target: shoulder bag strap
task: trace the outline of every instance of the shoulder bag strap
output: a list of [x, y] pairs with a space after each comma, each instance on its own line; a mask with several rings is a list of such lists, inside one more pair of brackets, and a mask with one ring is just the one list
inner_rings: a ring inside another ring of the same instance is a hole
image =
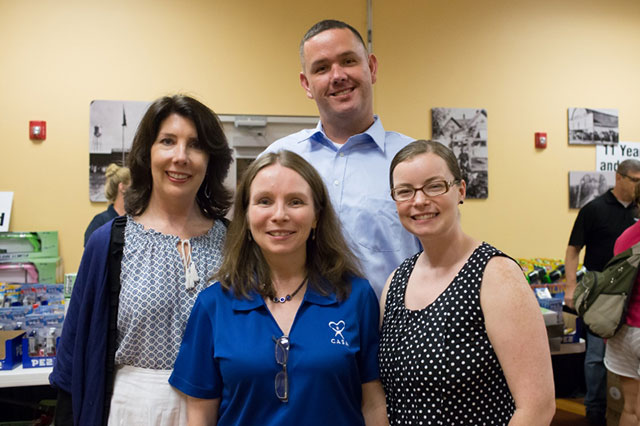
[[124, 233], [127, 220], [126, 216], [122, 216], [115, 218], [112, 227], [109, 251], [108, 268], [107, 275], [109, 310], [107, 341], [107, 351], [105, 371], [105, 394], [103, 424], [106, 425], [108, 418], [115, 377], [115, 354], [117, 347], [117, 319], [119, 300], [119, 295], [121, 287], [120, 279], [121, 265], [123, 253], [124, 241]]

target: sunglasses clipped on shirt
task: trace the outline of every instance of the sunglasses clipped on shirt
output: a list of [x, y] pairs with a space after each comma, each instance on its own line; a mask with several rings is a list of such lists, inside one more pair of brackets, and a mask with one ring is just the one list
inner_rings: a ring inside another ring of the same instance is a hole
[[288, 381], [287, 364], [290, 345], [288, 336], [284, 335], [278, 338], [272, 337], [275, 343], [275, 359], [277, 363], [282, 366], [282, 370], [277, 373], [275, 377], [275, 391], [276, 395], [281, 402], [288, 402]]

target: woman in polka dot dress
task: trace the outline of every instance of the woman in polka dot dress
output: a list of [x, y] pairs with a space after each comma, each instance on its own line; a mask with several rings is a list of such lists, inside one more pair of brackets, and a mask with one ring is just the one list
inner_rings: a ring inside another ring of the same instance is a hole
[[466, 186], [453, 151], [438, 142], [420, 140], [409, 144], [396, 155], [391, 164], [390, 179], [392, 193], [402, 225], [420, 239], [425, 250], [404, 261], [388, 279], [381, 297], [382, 329], [379, 356], [381, 378], [387, 398], [388, 415], [391, 425], [548, 425], [555, 413], [553, 380], [549, 349], [544, 324], [534, 296], [516, 263], [489, 244], [478, 241], [462, 232], [458, 207], [464, 201]]

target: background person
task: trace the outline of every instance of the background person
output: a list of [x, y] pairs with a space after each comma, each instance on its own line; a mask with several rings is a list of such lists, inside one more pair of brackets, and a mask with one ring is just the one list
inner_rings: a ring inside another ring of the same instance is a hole
[[[139, 124], [128, 159], [133, 182], [124, 196], [127, 213], [121, 261], [110, 248], [112, 222], [98, 229], [87, 245], [78, 273], [50, 381], [60, 392], [56, 425], [101, 425], [108, 419], [109, 425], [186, 425], [185, 398], [168, 385], [168, 378], [177, 354], [188, 316], [198, 293], [208, 285], [208, 280], [219, 267], [226, 230], [222, 220], [230, 205], [231, 195], [223, 185], [232, 157], [221, 125], [214, 113], [200, 102], [187, 96], [178, 95], [159, 99], [152, 103]], [[115, 364], [115, 379], [107, 373], [109, 364]], [[111, 293], [114, 282], [121, 287], [115, 295]], [[111, 317], [117, 332], [109, 330]], [[113, 360], [106, 353], [115, 353]]]
[[[629, 159], [620, 163], [617, 168], [614, 188], [597, 197], [580, 209], [571, 233], [565, 256], [566, 285], [564, 303], [573, 308], [573, 294], [577, 284], [576, 275], [581, 249], [586, 247], [583, 265], [590, 271], [602, 271], [606, 263], [612, 258], [615, 241], [624, 230], [635, 223], [637, 216], [637, 209], [633, 201], [636, 187], [640, 181], [640, 161]], [[603, 360], [605, 351], [605, 345], [603, 339], [587, 331], [587, 337], [584, 370], [586, 389], [584, 402], [588, 421], [594, 425], [606, 425], [606, 371]]]
[[218, 274], [220, 281], [201, 293], [193, 309], [170, 383], [188, 396], [189, 425], [273, 425], [292, 424], [315, 425], [387, 425], [384, 395], [378, 377], [377, 353], [379, 312], [376, 297], [368, 282], [362, 278], [354, 256], [346, 245], [322, 179], [311, 165], [297, 155], [288, 151], [262, 155], [248, 167], [238, 188], [234, 205], [234, 214], [225, 246], [224, 262]]
[[300, 44], [300, 57], [302, 64], [300, 82], [308, 97], [316, 102], [321, 120], [315, 129], [303, 130], [274, 142], [265, 152], [276, 152], [283, 149], [292, 151], [302, 156], [316, 168], [324, 180], [350, 246], [362, 263], [365, 274], [379, 297], [386, 276], [404, 259], [419, 250], [419, 242], [402, 228], [398, 220], [394, 203], [389, 199], [385, 174], [379, 171], [387, 170], [394, 154], [413, 139], [395, 132], [385, 131], [379, 118], [373, 114], [373, 86], [377, 78], [378, 61], [375, 55], [368, 53], [361, 35], [352, 26], [338, 20], [323, 20], [312, 26], [304, 36]]
[[125, 214], [124, 198], [124, 194], [131, 182], [131, 175], [128, 167], [121, 167], [114, 163], [108, 165], [105, 174], [106, 178], [105, 187], [105, 194], [106, 198], [109, 203], [107, 210], [96, 215], [89, 224], [84, 235], [84, 245], [85, 247], [91, 234], [102, 225], [117, 217]]
[[458, 206], [464, 201], [466, 188], [456, 157], [451, 150], [438, 142], [420, 140], [410, 144], [398, 152], [391, 163], [390, 176], [391, 191], [403, 226], [420, 239], [424, 250], [405, 260], [388, 279], [381, 300], [383, 315], [379, 358], [382, 381], [387, 399], [387, 407], [391, 424], [520, 425], [549, 425], [555, 411], [552, 367], [545, 327], [537, 302], [517, 263], [489, 244], [476, 240], [462, 231]]
[[[605, 353], [604, 364], [608, 370], [620, 376], [621, 385], [624, 398], [624, 406], [620, 419], [619, 426], [640, 426], [640, 284], [640, 274], [628, 301], [625, 323], [615, 336], [607, 340]], [[617, 255], [640, 242], [640, 221], [625, 230], [615, 242], [613, 255]], [[636, 186], [635, 195], [635, 204], [640, 206], [640, 186]]]

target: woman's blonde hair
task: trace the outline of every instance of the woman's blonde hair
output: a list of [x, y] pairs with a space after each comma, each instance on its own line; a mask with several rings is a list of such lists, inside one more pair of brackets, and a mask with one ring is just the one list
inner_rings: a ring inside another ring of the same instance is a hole
[[108, 201], [113, 204], [117, 196], [119, 184], [122, 183], [127, 186], [129, 186], [131, 182], [131, 175], [129, 169], [126, 167], [122, 167], [114, 163], [108, 164], [105, 174], [106, 178], [105, 187], [105, 195]]

